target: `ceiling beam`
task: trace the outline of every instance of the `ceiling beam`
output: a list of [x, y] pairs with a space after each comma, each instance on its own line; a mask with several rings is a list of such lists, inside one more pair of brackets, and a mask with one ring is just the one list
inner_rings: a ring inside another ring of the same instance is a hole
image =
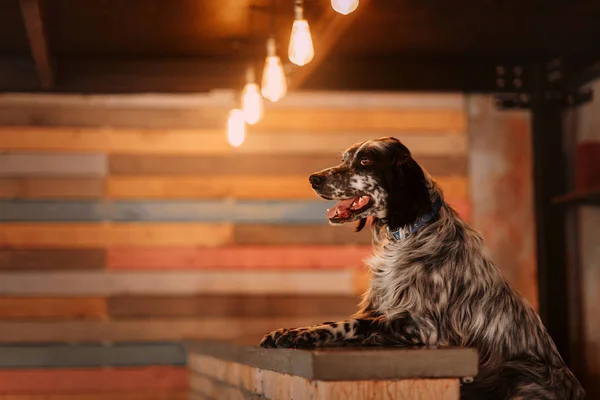
[[[509, 84], [502, 88], [497, 86], [496, 67], [501, 64], [510, 70], [514, 65], [522, 65], [527, 76], [528, 64], [525, 60], [492, 60], [445, 58], [408, 60], [404, 58], [375, 57], [363, 58], [355, 57], [343, 58], [332, 56], [303, 81], [302, 90], [408, 91], [489, 92], [497, 93], [504, 92], [528, 91], [529, 79], [524, 79], [518, 91]], [[60, 58], [58, 64], [56, 82], [49, 92], [60, 93], [87, 93], [108, 94], [131, 93], [195, 93], [221, 89], [242, 88], [244, 79], [244, 71], [250, 60], [240, 58], [220, 59], [195, 58], [135, 59]], [[0, 91], [29, 92], [41, 90], [35, 84], [35, 72], [30, 59], [0, 59]]]
[[315, 50], [315, 54], [313, 60], [309, 63], [301, 67], [295, 67], [291, 78], [290, 89], [298, 89], [302, 87], [305, 82], [319, 67], [331, 52], [331, 51], [360, 14], [365, 12], [365, 8], [368, 6], [369, 0], [362, 0], [358, 9], [347, 15], [342, 15], [334, 11], [332, 7], [327, 7], [327, 12], [319, 21], [314, 29], [313, 39]]
[[32, 55], [35, 65], [40, 85], [42, 89], [47, 90], [51, 89], [54, 84], [54, 71], [51, 62], [40, 4], [40, 0], [20, 0], [21, 11], [27, 34]]

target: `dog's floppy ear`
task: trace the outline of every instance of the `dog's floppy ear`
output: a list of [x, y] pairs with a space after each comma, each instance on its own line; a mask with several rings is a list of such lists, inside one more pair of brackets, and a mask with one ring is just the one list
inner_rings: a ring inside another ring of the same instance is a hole
[[422, 169], [412, 157], [411, 153], [403, 144], [398, 141], [393, 141], [388, 148], [391, 159], [391, 183], [389, 191], [387, 221], [390, 228], [395, 229], [410, 224], [414, 223], [418, 216], [431, 210], [431, 204], [425, 175]]

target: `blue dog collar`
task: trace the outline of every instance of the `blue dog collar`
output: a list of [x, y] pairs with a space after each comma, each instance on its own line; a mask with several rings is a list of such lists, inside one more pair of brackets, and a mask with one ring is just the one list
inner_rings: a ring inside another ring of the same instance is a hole
[[426, 214], [419, 217], [412, 225], [399, 228], [393, 232], [389, 232], [389, 238], [398, 241], [409, 238], [408, 237], [412, 234], [416, 233], [419, 229], [428, 224], [439, 212], [444, 202], [441, 196], [437, 196], [436, 200], [432, 203], [432, 211]]

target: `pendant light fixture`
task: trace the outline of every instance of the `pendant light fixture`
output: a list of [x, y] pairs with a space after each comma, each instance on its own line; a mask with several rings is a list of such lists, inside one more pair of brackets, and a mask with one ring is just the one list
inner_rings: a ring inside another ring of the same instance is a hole
[[261, 90], [263, 97], [273, 102], [277, 102], [285, 96], [287, 92], [287, 83], [281, 60], [276, 54], [276, 45], [274, 37], [270, 36], [267, 42], [267, 56], [265, 60], [265, 64], [262, 79], [262, 86]]
[[294, 10], [295, 16], [291, 33], [288, 51], [288, 55], [291, 62], [299, 66], [307, 65], [314, 57], [314, 49], [308, 22], [303, 16], [303, 0], [294, 0]]
[[333, 9], [337, 12], [341, 14], [346, 15], [356, 10], [359, 4], [359, 0], [331, 0], [331, 4]]
[[239, 109], [232, 109], [229, 115], [228, 122], [228, 130], [227, 134], [229, 143], [233, 146], [236, 147], [240, 146], [243, 142], [245, 138], [245, 124], [244, 113]]
[[260, 121], [263, 115], [263, 100], [259, 86], [255, 82], [254, 68], [250, 66], [246, 72], [246, 84], [242, 92], [241, 99], [242, 109], [246, 123], [253, 125]]

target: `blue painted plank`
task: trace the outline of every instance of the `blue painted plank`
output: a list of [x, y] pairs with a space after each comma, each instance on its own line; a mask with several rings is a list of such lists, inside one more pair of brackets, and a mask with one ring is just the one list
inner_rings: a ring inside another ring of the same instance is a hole
[[68, 177], [99, 177], [107, 175], [108, 165], [107, 156], [103, 154], [66, 154], [56, 153], [52, 154], [32, 153], [0, 153], [0, 176], [8, 176], [31, 177], [36, 176], [51, 177], [55, 176]]
[[326, 223], [326, 209], [332, 206], [333, 202], [305, 200], [301, 201], [236, 201], [232, 200], [216, 201], [175, 201], [68, 201], [6, 200], [0, 202], [0, 221], [9, 222], [33, 221], [54, 222], [93, 222], [104, 221], [127, 222], [222, 222], [245, 223], [294, 224], [313, 224]]
[[0, 345], [0, 368], [59, 368], [82, 367], [125, 366], [172, 365], [186, 365], [186, 351], [181, 343], [120, 343], [103, 345], [99, 344], [81, 344], [75, 345], [55, 344], [17, 345]]

